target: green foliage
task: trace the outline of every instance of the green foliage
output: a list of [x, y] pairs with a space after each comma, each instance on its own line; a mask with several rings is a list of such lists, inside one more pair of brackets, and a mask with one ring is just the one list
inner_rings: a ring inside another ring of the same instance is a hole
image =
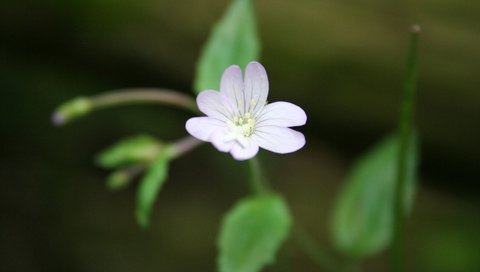
[[286, 204], [282, 197], [274, 194], [265, 194], [267, 195], [253, 196], [239, 202], [225, 217], [218, 242], [220, 253], [218, 260], [219, 272], [253, 272], [258, 271], [264, 266], [273, 262], [276, 253], [283, 241], [287, 238], [291, 224], [291, 218]]
[[148, 170], [146, 174], [141, 181], [140, 185], [137, 192], [137, 197], [136, 218], [139, 225], [143, 227], [147, 227], [149, 222], [149, 218], [153, 205], [160, 190], [162, 186], [166, 180], [168, 173], [168, 169], [170, 157], [169, 150], [167, 149], [162, 149], [158, 154], [155, 160]]
[[257, 32], [255, 18], [251, 0], [234, 0], [221, 20], [216, 24], [205, 45], [202, 52], [198, 63], [194, 85], [195, 93], [208, 89], [218, 90], [220, 79], [223, 72], [229, 65], [237, 64], [244, 68], [248, 62], [258, 59], [260, 54], [260, 43]]
[[[361, 258], [374, 254], [383, 249], [391, 242], [393, 233], [394, 201], [394, 195], [399, 144], [398, 138], [390, 136], [372, 149], [357, 162], [347, 179], [344, 187], [340, 194], [333, 213], [332, 228], [332, 234], [335, 246], [344, 253], [353, 258]], [[405, 204], [408, 212], [413, 201], [414, 188], [418, 156], [417, 139], [413, 134], [410, 138], [410, 147], [407, 153], [407, 165]]]
[[96, 159], [97, 164], [105, 168], [113, 168], [142, 163], [151, 162], [162, 147], [161, 143], [153, 137], [146, 135], [138, 135], [140, 136], [135, 136], [124, 139], [108, 148], [97, 156]]
[[133, 167], [120, 169], [115, 171], [111, 173], [107, 179], [106, 186], [107, 184], [108, 189], [113, 190], [119, 190], [126, 187], [127, 185], [131, 183], [131, 182], [143, 168], [144, 167], [140, 167], [136, 166], [138, 167]]

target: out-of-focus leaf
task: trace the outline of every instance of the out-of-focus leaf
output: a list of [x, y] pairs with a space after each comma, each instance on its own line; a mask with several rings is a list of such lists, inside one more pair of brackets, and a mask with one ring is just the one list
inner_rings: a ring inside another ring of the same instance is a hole
[[235, 64], [245, 67], [248, 62], [259, 59], [260, 49], [260, 44], [257, 32], [255, 17], [251, 0], [233, 0], [230, 6], [224, 16], [214, 27], [204, 47], [197, 65], [196, 75], [194, 85], [195, 93], [208, 89], [218, 90], [221, 76], [224, 70], [230, 65]]
[[113, 168], [135, 164], [143, 163], [152, 161], [158, 153], [162, 146], [160, 142], [153, 137], [146, 135], [141, 135], [137, 136], [134, 136], [120, 141], [99, 154], [96, 158], [97, 164], [105, 168]]
[[147, 227], [149, 222], [149, 217], [154, 203], [160, 190], [166, 179], [168, 174], [168, 169], [170, 157], [169, 154], [168, 149], [162, 149], [158, 154], [153, 164], [151, 165], [146, 174], [141, 181], [140, 185], [137, 192], [137, 199], [136, 216], [138, 224], [143, 227]]
[[268, 195], [250, 197], [239, 202], [233, 209], [229, 211], [224, 220], [218, 242], [219, 250], [218, 264], [220, 272], [252, 272], [259, 271], [264, 266], [274, 261], [275, 255], [282, 243], [287, 238], [291, 224], [291, 220], [287, 205], [281, 196], [270, 194]]
[[[333, 212], [332, 229], [332, 235], [335, 246], [341, 251], [353, 258], [362, 258], [376, 253], [385, 248], [392, 240], [394, 194], [399, 143], [398, 138], [391, 136], [374, 147], [356, 163], [346, 181], [343, 189], [340, 194]], [[406, 211], [409, 211], [413, 201], [418, 154], [417, 139], [412, 133], [409, 146], [406, 182], [406, 196], [405, 201]]]
[[121, 189], [125, 187], [129, 184], [132, 179], [132, 178], [128, 173], [128, 172], [123, 169], [115, 171], [111, 173], [107, 179], [107, 187], [111, 190], [117, 190]]
[[111, 173], [107, 179], [106, 186], [111, 190], [119, 190], [126, 187], [126, 186], [130, 184], [133, 179], [145, 168], [141, 166], [135, 166], [133, 167], [123, 168], [115, 171]]

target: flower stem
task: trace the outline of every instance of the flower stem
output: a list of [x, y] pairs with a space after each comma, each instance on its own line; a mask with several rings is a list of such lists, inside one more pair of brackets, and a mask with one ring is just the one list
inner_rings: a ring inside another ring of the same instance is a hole
[[204, 142], [197, 140], [197, 139], [190, 136], [188, 136], [183, 138], [172, 144], [171, 143], [170, 150], [170, 158], [175, 159], [179, 157], [192, 150]]
[[405, 213], [404, 206], [406, 177], [407, 155], [407, 151], [409, 147], [412, 130], [413, 108], [416, 87], [417, 69], [417, 58], [416, 53], [417, 49], [418, 37], [421, 30], [419, 26], [415, 25], [412, 29], [411, 38], [408, 54], [408, 59], [407, 63], [402, 106], [399, 122], [399, 127], [400, 139], [398, 156], [397, 161], [397, 168], [395, 189], [394, 208], [393, 240], [391, 248], [391, 267], [392, 271], [398, 272], [402, 271], [402, 246], [404, 227], [404, 221]]
[[260, 162], [255, 156], [254, 158], [253, 158], [249, 160], [250, 172], [250, 186], [252, 193], [258, 194], [262, 194], [268, 192], [269, 190], [268, 185], [262, 170]]
[[170, 90], [150, 88], [143, 88], [139, 89], [136, 88], [132, 89], [123, 89], [102, 94], [91, 97], [94, 108], [103, 108], [127, 104], [144, 103], [157, 103], [174, 106], [188, 110], [194, 113], [198, 113], [195, 101], [189, 96], [179, 92]]
[[300, 249], [318, 266], [328, 271], [338, 271], [336, 263], [334, 263], [333, 258], [327, 254], [323, 248], [321, 248], [319, 244], [303, 229], [295, 224], [293, 232], [293, 237]]
[[62, 125], [73, 120], [81, 117], [95, 110], [129, 104], [150, 103], [154, 103], [173, 106], [184, 109], [196, 114], [199, 113], [194, 99], [180, 92], [170, 90], [150, 88], [136, 88], [132, 89], [123, 89], [89, 97], [78, 97], [66, 102], [56, 109], [52, 117], [52, 122], [56, 125]]

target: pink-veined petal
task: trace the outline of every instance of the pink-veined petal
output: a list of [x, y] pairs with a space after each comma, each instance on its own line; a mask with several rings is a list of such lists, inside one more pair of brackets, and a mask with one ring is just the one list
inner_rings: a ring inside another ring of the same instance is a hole
[[288, 102], [275, 102], [265, 106], [262, 111], [259, 115], [256, 127], [269, 126], [276, 126], [287, 127], [300, 126], [305, 124], [307, 119], [306, 113], [303, 109], [296, 105]]
[[208, 116], [219, 120], [226, 121], [232, 119], [235, 114], [236, 116], [238, 111], [232, 101], [223, 93], [217, 91], [211, 90], [207, 90], [201, 92], [197, 97], [196, 101], [198, 106], [200, 110]]
[[240, 114], [243, 115], [244, 111], [244, 85], [243, 81], [242, 72], [238, 65], [232, 65], [225, 70], [222, 76], [220, 86], [220, 91], [223, 93], [233, 101], [234, 101], [236, 107], [240, 110]]
[[305, 138], [302, 133], [289, 128], [282, 127], [276, 126], [262, 126], [264, 127], [256, 128], [253, 137], [260, 147], [273, 152], [282, 154], [294, 152], [302, 148], [305, 144]]
[[264, 67], [260, 63], [253, 61], [248, 64], [246, 68], [245, 75], [244, 83], [245, 87], [245, 92], [244, 90], [246, 108], [245, 112], [249, 112], [253, 114], [257, 113], [266, 104], [269, 88], [269, 84], [267, 74]]
[[231, 141], [227, 141], [226, 138], [228, 131], [228, 129], [224, 128], [226, 129], [221, 129], [216, 131], [211, 135], [210, 140], [216, 149], [222, 152], [230, 152], [234, 144], [234, 141], [230, 140]]
[[253, 141], [249, 140], [247, 145], [244, 146], [244, 147], [237, 143], [234, 144], [230, 152], [234, 159], [239, 160], [246, 160], [250, 159], [255, 156], [258, 152], [259, 151], [259, 147], [257, 143]]
[[222, 130], [226, 129], [226, 124], [220, 120], [208, 117], [193, 117], [188, 120], [185, 125], [187, 132], [197, 139], [204, 141], [209, 141], [213, 133], [218, 130]]

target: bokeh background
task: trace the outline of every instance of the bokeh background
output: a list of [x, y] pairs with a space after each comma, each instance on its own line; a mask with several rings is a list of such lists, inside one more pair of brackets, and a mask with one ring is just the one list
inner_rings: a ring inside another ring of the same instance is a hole
[[[215, 239], [222, 216], [235, 201], [248, 193], [245, 163], [240, 163], [206, 145], [173, 163], [169, 178], [156, 203], [150, 228], [142, 231], [134, 222], [135, 184], [120, 192], [109, 192], [103, 183], [108, 173], [94, 166], [93, 155], [120, 138], [146, 132], [169, 141], [185, 135], [184, 123], [191, 115], [177, 110], [155, 106], [130, 106], [101, 111], [61, 128], [50, 125], [50, 114], [57, 105], [75, 96], [95, 94], [112, 89], [141, 86], [170, 88], [190, 93], [197, 58], [212, 25], [222, 14], [229, 2], [218, 0], [103, 0], [25, 1], [2, 1], [0, 8], [1, 163], [0, 168], [0, 271], [214, 271], [216, 250]], [[420, 73], [418, 88], [416, 120], [422, 143], [419, 187], [413, 213], [408, 219], [406, 261], [407, 271], [480, 271], [480, 212], [479, 208], [480, 156], [480, 2], [468, 0], [421, 0], [417, 1], [347, 0], [338, 1], [290, 0], [257, 0], [255, 6], [263, 49], [262, 60], [269, 74], [271, 89], [269, 101], [286, 100], [300, 105], [308, 112], [309, 122], [302, 130], [309, 140], [304, 150], [288, 156], [260, 152], [274, 187], [285, 195], [297, 220], [332, 252], [329, 230], [330, 210], [350, 166], [363, 151], [396, 128], [410, 25], [418, 22], [423, 28], [419, 51]], [[283, 265], [298, 271], [318, 271], [312, 263], [294, 247], [287, 244], [284, 262], [267, 270], [280, 272]], [[389, 257], [386, 253], [368, 259], [363, 266], [366, 271], [386, 271]]]

